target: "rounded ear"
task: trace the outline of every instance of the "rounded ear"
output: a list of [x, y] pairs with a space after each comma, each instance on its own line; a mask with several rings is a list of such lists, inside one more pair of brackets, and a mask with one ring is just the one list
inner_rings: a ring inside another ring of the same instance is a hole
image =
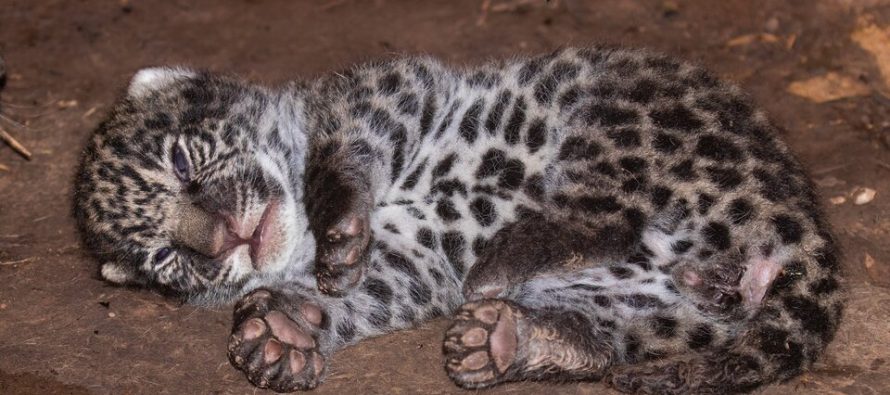
[[182, 79], [193, 78], [196, 74], [192, 71], [187, 69], [175, 67], [152, 67], [139, 70], [132, 78], [127, 91], [129, 96], [137, 98], [145, 95], [149, 93], [163, 88], [178, 80]]
[[109, 262], [102, 264], [100, 272], [102, 277], [107, 281], [120, 285], [123, 285], [132, 282], [132, 275], [115, 263]]

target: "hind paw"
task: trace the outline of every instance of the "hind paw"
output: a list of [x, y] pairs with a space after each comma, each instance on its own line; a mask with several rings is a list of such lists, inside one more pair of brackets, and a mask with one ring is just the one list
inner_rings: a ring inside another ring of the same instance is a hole
[[278, 392], [313, 389], [317, 386], [325, 367], [325, 358], [318, 349], [317, 330], [323, 318], [323, 313], [319, 307], [308, 302], [301, 304], [293, 319], [277, 308], [277, 301], [273, 294], [263, 289], [250, 294], [240, 301], [236, 307], [233, 329], [228, 346], [228, 356], [233, 366], [244, 372], [250, 382], [259, 388], [268, 388]]
[[506, 380], [517, 354], [518, 344], [517, 322], [524, 316], [518, 306], [506, 301], [489, 299], [465, 304], [457, 312], [452, 325], [447, 331], [443, 345], [443, 352], [446, 359], [445, 368], [450, 378], [458, 385], [465, 388], [484, 388]]
[[760, 306], [770, 287], [783, 270], [782, 266], [774, 260], [758, 258], [749, 260], [741, 265], [727, 265], [708, 268], [694, 268], [688, 265], [678, 267], [675, 272], [675, 282], [686, 296], [692, 298], [700, 308], [709, 312], [723, 314], [743, 314], [747, 311], [755, 310]]

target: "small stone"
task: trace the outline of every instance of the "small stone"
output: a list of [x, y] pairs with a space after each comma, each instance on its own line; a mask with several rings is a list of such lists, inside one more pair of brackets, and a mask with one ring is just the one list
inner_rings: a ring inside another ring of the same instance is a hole
[[886, 262], [880, 262], [869, 254], [865, 253], [863, 265], [868, 276], [870, 283], [877, 286], [888, 288], [890, 288], [890, 265], [887, 265]]
[[75, 107], [79, 104], [77, 100], [60, 100], [57, 102], [57, 106], [62, 109], [65, 109]]
[[856, 205], [862, 205], [866, 204], [870, 202], [874, 199], [876, 195], [876, 191], [874, 189], [863, 187], [864, 188], [859, 188], [853, 192], [852, 196], [853, 198], [853, 203]]
[[661, 3], [662, 14], [665, 18], [669, 18], [677, 16], [679, 14], [680, 8], [676, 1], [665, 1]]
[[829, 201], [834, 205], [838, 205], [842, 204], [846, 202], [846, 198], [843, 196], [836, 196], [829, 199]]
[[764, 29], [769, 32], [774, 33], [779, 30], [780, 24], [779, 19], [775, 17], [771, 17], [764, 25]]
[[116, 316], [117, 315], [113, 312], [110, 312], [106, 315], [110, 318], [115, 318]]
[[754, 43], [775, 43], [779, 41], [779, 37], [769, 33], [761, 33], [757, 34], [747, 34], [735, 37], [727, 41], [726, 44], [727, 47], [732, 47], [745, 46], [750, 45]]

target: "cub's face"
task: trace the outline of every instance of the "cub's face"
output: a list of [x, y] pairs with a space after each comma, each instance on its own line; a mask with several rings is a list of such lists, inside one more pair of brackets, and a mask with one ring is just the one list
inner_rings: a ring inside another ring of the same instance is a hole
[[185, 298], [206, 303], [223, 302], [240, 293], [251, 284], [279, 276], [290, 263], [308, 259], [314, 253], [302, 201], [302, 143], [294, 131], [293, 118], [281, 113], [281, 96], [225, 78], [179, 69], [158, 68], [142, 70], [134, 76], [125, 98], [120, 100], [89, 141], [76, 179], [74, 212], [86, 245], [100, 261], [102, 278], [115, 283], [150, 287]]

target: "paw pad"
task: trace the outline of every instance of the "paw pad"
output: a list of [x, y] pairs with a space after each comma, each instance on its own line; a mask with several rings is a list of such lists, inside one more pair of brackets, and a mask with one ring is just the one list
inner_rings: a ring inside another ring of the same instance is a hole
[[[311, 303], [303, 303], [294, 316], [290, 317], [282, 310], [275, 309], [277, 304], [276, 296], [269, 292], [261, 290], [254, 292], [242, 299], [235, 311], [234, 329], [228, 347], [228, 352], [231, 363], [237, 368], [243, 371], [251, 383], [261, 388], [268, 388], [278, 391], [287, 391], [313, 389], [317, 385], [324, 370], [325, 359], [318, 350], [316, 338], [318, 325], [324, 316], [321, 308]], [[286, 306], [291, 304], [286, 301], [281, 304]]]
[[508, 372], [517, 356], [518, 343], [517, 322], [522, 316], [517, 307], [500, 300], [483, 300], [464, 305], [457, 313], [453, 324], [446, 333], [443, 348], [446, 360], [446, 371], [457, 384], [465, 388], [480, 388], [487, 387], [506, 380]]
[[363, 269], [361, 264], [370, 239], [370, 233], [367, 216], [356, 215], [351, 217], [348, 216], [326, 231], [325, 237], [320, 240], [317, 249], [315, 271], [318, 283], [318, 289], [325, 294], [336, 295], [355, 286], [360, 281]]

